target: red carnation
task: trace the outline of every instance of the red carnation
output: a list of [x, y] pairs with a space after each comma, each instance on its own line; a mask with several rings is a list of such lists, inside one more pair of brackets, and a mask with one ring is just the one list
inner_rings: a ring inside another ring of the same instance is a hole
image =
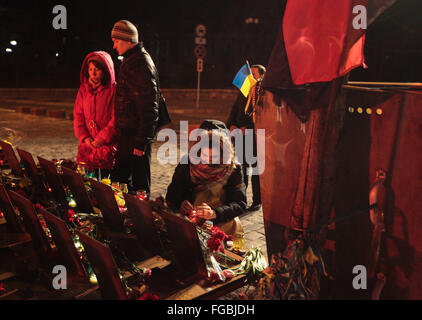
[[5, 292], [6, 294], [6, 288], [5, 290], [4, 286], [2, 282], [0, 282], [0, 295], [4, 294]]
[[223, 252], [224, 250], [224, 248], [222, 244], [222, 240], [214, 237], [212, 235], [212, 237], [208, 239], [207, 244], [208, 249], [212, 252], [217, 251]]
[[159, 299], [157, 295], [153, 294], [152, 294], [148, 292], [149, 293], [145, 293], [139, 298], [136, 300], [157, 300]]
[[73, 218], [75, 214], [75, 212], [73, 210], [69, 209], [66, 213], [65, 217], [67, 221], [72, 222], [73, 222]]
[[215, 226], [210, 229], [211, 233], [212, 231], [213, 237], [215, 237], [222, 240], [223, 241], [231, 241], [233, 237], [230, 235], [225, 234], [219, 227], [218, 227]]
[[213, 236], [217, 239], [219, 239], [223, 241], [226, 237], [226, 234], [222, 231], [218, 231], [214, 233]]
[[44, 208], [40, 203], [36, 203], [35, 206], [37, 209], [44, 209]]
[[221, 230], [219, 229], [221, 228], [219, 228], [215, 226], [213, 226], [210, 230], [213, 234]]
[[43, 229], [46, 229], [47, 227], [46, 222], [43, 220], [41, 219], [39, 220], [41, 225]]
[[220, 228], [216, 227], [213, 227], [209, 230], [212, 232], [212, 236], [208, 239], [207, 244], [208, 248], [213, 252], [213, 251], [217, 251], [224, 252], [223, 241], [231, 241], [233, 236], [225, 234]]

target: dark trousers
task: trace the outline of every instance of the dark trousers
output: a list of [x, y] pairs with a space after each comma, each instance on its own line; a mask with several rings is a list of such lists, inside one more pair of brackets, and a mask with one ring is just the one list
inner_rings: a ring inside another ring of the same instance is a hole
[[94, 168], [94, 173], [96, 178], [99, 179], [105, 179], [112, 175], [112, 170], [106, 169], [100, 169], [96, 168], [95, 170]]
[[145, 190], [150, 195], [151, 173], [150, 167], [151, 159], [151, 144], [147, 145], [144, 155], [140, 157], [133, 155], [134, 146], [134, 142], [131, 138], [124, 137], [119, 141], [117, 149], [115, 167], [111, 175], [112, 182], [127, 183], [129, 191]]
[[[252, 190], [252, 197], [253, 204], [260, 204], [261, 202], [260, 182], [259, 175], [254, 174], [256, 175], [251, 174]], [[242, 168], [244, 180], [244, 183], [247, 190], [249, 180], [249, 176], [247, 173], [249, 167], [253, 168], [257, 166], [257, 163], [251, 165], [246, 162], [246, 144], [247, 142], [245, 136], [243, 139], [244, 146], [243, 144], [243, 159]], [[257, 152], [256, 135], [254, 130], [253, 135], [253, 156], [255, 157], [257, 156]]]
[[[253, 204], [261, 204], [261, 200], [260, 185], [259, 175], [253, 175], [251, 176], [252, 188], [252, 198]], [[244, 178], [244, 183], [247, 190], [249, 179], [249, 175], [247, 175], [247, 169], [248, 169], [250, 165], [248, 164], [243, 164], [242, 167]]]

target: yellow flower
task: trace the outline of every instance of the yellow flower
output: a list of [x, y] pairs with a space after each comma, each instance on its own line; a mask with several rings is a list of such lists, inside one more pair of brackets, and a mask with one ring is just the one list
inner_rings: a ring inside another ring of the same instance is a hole
[[115, 195], [115, 198], [117, 203], [119, 207], [124, 207], [125, 205], [125, 200], [120, 197], [119, 195]]
[[77, 205], [74, 199], [71, 199], [68, 204], [70, 207], [75, 208]]
[[101, 183], [108, 185], [111, 185], [111, 180], [109, 179], [103, 179], [102, 178]]
[[92, 273], [89, 278], [90, 283], [95, 284], [99, 283], [98, 282], [95, 274], [93, 273]]

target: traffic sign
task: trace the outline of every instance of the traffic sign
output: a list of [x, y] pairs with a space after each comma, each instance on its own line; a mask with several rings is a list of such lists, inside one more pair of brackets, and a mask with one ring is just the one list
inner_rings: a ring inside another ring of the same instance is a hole
[[202, 72], [203, 70], [203, 60], [202, 58], [198, 58], [197, 61], [197, 72]]
[[200, 24], [198, 26], [197, 24], [195, 31], [196, 31], [196, 35], [199, 37], [204, 37], [206, 33], [207, 30], [205, 26], [206, 25]]
[[205, 46], [201, 45], [199, 45], [194, 49], [194, 53], [197, 58], [199, 58], [203, 59], [206, 55], [206, 50]]

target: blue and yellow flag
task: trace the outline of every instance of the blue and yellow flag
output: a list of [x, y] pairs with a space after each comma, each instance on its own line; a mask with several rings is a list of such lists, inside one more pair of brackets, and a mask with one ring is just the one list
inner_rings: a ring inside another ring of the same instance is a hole
[[248, 96], [251, 88], [255, 85], [257, 81], [254, 78], [252, 74], [250, 69], [249, 64], [245, 64], [238, 72], [235, 77], [233, 81], [234, 85], [239, 88], [243, 95], [246, 97]]

